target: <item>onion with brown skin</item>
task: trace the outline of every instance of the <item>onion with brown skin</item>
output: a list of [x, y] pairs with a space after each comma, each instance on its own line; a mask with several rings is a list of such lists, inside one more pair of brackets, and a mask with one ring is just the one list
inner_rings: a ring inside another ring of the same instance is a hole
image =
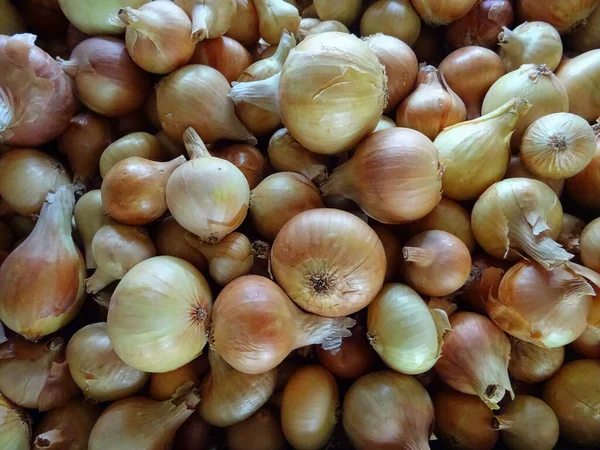
[[205, 256], [193, 246], [189, 244], [185, 238], [187, 231], [177, 223], [173, 217], [170, 216], [158, 222], [152, 234], [153, 240], [156, 246], [158, 254], [180, 258], [192, 264], [198, 269], [202, 271], [206, 270], [208, 266], [208, 262]]
[[137, 157], [144, 158], [155, 161], [163, 161], [166, 155], [165, 151], [161, 148], [161, 142], [154, 136], [145, 132], [134, 132], [120, 138], [115, 141], [105, 149], [100, 158], [99, 166], [101, 176], [104, 178], [111, 168], [119, 162], [130, 157]]
[[256, 44], [260, 38], [258, 14], [252, 0], [236, 0], [236, 12], [232, 20], [231, 26], [225, 35], [237, 41], [246, 47]]
[[286, 442], [282, 431], [279, 414], [268, 408], [262, 408], [245, 420], [226, 429], [227, 444], [230, 450], [244, 450], [251, 448], [254, 450], [284, 450], [286, 447]]
[[573, 31], [570, 35], [570, 42], [576, 52], [583, 53], [600, 47], [600, 9], [596, 8], [587, 18], [585, 23], [579, 28]]
[[477, 4], [477, 0], [412, 0], [413, 5], [423, 20], [427, 23], [433, 26], [446, 25], [459, 19], [464, 16]]
[[149, 389], [151, 397], [157, 400], [162, 401], [167, 400], [173, 396], [180, 387], [186, 383], [191, 382], [198, 387], [200, 383], [205, 371], [201, 371], [202, 367], [195, 360], [178, 368], [172, 371], [161, 373], [155, 373], [151, 374], [150, 379]]
[[249, 66], [253, 63], [252, 57], [242, 44], [227, 36], [220, 37], [201, 41], [196, 44], [195, 50], [188, 64], [201, 64], [212, 67], [220, 72], [226, 78], [229, 83], [236, 81], [245, 70]]
[[449, 24], [447, 31], [446, 36], [451, 45], [457, 48], [469, 46], [479, 46], [493, 49], [497, 42], [497, 36], [504, 26], [511, 26], [514, 17], [512, 4], [510, 0], [483, 0], [472, 8], [467, 15]]
[[409, 0], [378, 0], [366, 9], [360, 21], [360, 32], [361, 36], [365, 37], [379, 33], [397, 38], [410, 46], [415, 43], [419, 35], [421, 28], [421, 21], [419, 16]]
[[598, 0], [550, 0], [541, 4], [535, 0], [517, 0], [516, 5], [518, 18], [522, 21], [541, 21], [546, 22], [553, 26], [561, 33], [566, 33], [577, 28], [582, 25], [598, 4]]
[[233, 144], [214, 152], [213, 155], [226, 160], [235, 165], [243, 173], [247, 180], [250, 190], [254, 189], [263, 179], [267, 170], [268, 165], [267, 161], [260, 151], [256, 147], [245, 144]]
[[557, 72], [558, 78], [565, 88], [567, 92], [569, 100], [569, 112], [580, 116], [590, 122], [595, 121], [600, 115], [600, 75], [600, 49], [594, 49], [577, 56], [561, 65]]
[[596, 150], [592, 161], [580, 173], [565, 181], [565, 186], [570, 199], [575, 203], [588, 209], [595, 211], [600, 211], [600, 197], [594, 194], [600, 189], [600, 123], [593, 126], [596, 136]]
[[[594, 299], [590, 313], [587, 320], [588, 325], [585, 331], [574, 341], [569, 346], [578, 354], [586, 358], [593, 359], [600, 359], [600, 303], [597, 296]], [[598, 289], [596, 289], [596, 294], [598, 294]]]
[[550, 348], [544, 348], [509, 336], [511, 347], [511, 352], [508, 370], [510, 375], [514, 378], [532, 384], [539, 383], [548, 379], [557, 372], [564, 362], [565, 351], [564, 347]]
[[569, 252], [575, 255], [578, 255], [580, 251], [580, 237], [581, 233], [586, 226], [586, 222], [570, 214], [564, 213], [563, 216], [563, 222], [560, 234], [556, 241], [565, 248]]
[[386, 273], [384, 281], [386, 282], [390, 282], [395, 280], [399, 273], [400, 261], [401, 263], [402, 245], [400, 239], [387, 226], [380, 224], [371, 224], [371, 227], [377, 235], [382, 243], [386, 258]]
[[215, 433], [213, 427], [202, 419], [197, 408], [194, 412], [177, 431], [174, 438], [174, 444], [178, 450], [209, 450], [213, 444], [211, 436]]

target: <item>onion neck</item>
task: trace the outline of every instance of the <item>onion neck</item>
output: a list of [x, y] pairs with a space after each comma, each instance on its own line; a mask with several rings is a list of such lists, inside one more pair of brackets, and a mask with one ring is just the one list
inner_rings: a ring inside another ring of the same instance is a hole
[[406, 263], [412, 264], [420, 268], [426, 268], [431, 266], [435, 262], [436, 256], [436, 252], [429, 250], [417, 247], [405, 247], [402, 249], [402, 253], [403, 261]]
[[152, 40], [155, 40], [155, 31], [161, 29], [164, 25], [163, 18], [159, 15], [153, 12], [139, 10], [129, 7], [125, 7], [119, 10], [118, 19], [127, 27], [143, 32], [146, 37]]
[[[8, 90], [0, 87], [0, 133], [2, 133], [11, 127], [14, 121], [14, 114], [15, 112], [13, 104], [10, 93]], [[0, 134], [0, 142], [3, 140]]]
[[279, 72], [280, 72], [290, 52], [296, 45], [296, 41], [294, 36], [285, 30], [282, 35], [276, 51], [269, 59], [277, 63], [279, 67]]
[[196, 159], [204, 157], [212, 157], [209, 152], [206, 146], [196, 131], [192, 127], [188, 127], [185, 131], [183, 137], [184, 145], [189, 155], [190, 159]]
[[65, 60], [57, 56], [56, 60], [59, 66], [60, 66], [64, 73], [70, 77], [74, 77], [76, 76], [79, 69], [79, 64], [77, 61], [73, 60]]
[[236, 105], [242, 102], [248, 103], [273, 113], [279, 114], [279, 91], [280, 72], [268, 78], [263, 80], [236, 83], [235, 81], [231, 90], [229, 96]]
[[47, 194], [45, 203], [43, 204], [39, 219], [34, 231], [39, 228], [44, 238], [47, 236], [46, 232], [59, 232], [61, 235], [71, 237], [72, 225], [72, 219], [75, 202], [74, 192], [75, 188], [71, 185], [64, 185]]
[[327, 180], [328, 176], [328, 170], [326, 166], [318, 164], [314, 164], [307, 167], [302, 170], [302, 174], [305, 176], [317, 185], [321, 185]]
[[192, 35], [191, 35], [193, 42], [201, 41], [209, 38], [209, 32], [207, 23], [207, 19], [210, 12], [206, 5], [198, 4], [193, 8], [192, 13]]
[[428, 85], [434, 88], [443, 88], [441, 81], [441, 75], [437, 69], [433, 66], [429, 65], [422, 65], [419, 71], [417, 80], [417, 84], [423, 84]]
[[105, 272], [99, 267], [97, 267], [93, 275], [86, 279], [85, 286], [86, 284], [86, 292], [92, 294], [96, 294], [98, 293], [111, 283], [118, 280]]
[[505, 26], [504, 25], [502, 30], [498, 36], [499, 44], [504, 51], [510, 55], [523, 55], [523, 41], [521, 40], [519, 35], [515, 33]]
[[296, 334], [295, 348], [303, 347], [308, 345], [319, 344], [326, 350], [335, 350], [339, 349], [343, 338], [348, 337], [352, 334], [350, 330], [355, 324], [355, 320], [348, 317], [334, 318], [328, 318], [305, 313], [298, 310], [298, 316], [296, 320], [297, 327]]

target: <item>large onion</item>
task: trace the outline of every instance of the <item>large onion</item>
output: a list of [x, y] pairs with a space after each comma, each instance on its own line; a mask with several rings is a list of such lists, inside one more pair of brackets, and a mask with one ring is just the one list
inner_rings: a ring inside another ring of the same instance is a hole
[[600, 123], [593, 127], [596, 134], [596, 150], [592, 161], [580, 172], [565, 182], [566, 189], [571, 199], [577, 204], [589, 209], [596, 211], [600, 211], [600, 196], [595, 195], [600, 189]]
[[562, 33], [568, 32], [582, 25], [594, 9], [599, 2], [596, 0], [549, 0], [544, 2], [540, 2], [535, 0], [517, 0], [516, 5], [519, 18], [524, 21], [540, 21], [549, 23]]
[[432, 25], [445, 25], [455, 21], [466, 15], [476, 4], [478, 0], [412, 0], [413, 5], [425, 22]]

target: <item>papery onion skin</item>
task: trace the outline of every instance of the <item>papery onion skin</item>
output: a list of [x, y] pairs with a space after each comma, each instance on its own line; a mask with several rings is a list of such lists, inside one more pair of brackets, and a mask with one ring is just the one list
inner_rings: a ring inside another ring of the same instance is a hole
[[556, 241], [560, 244], [569, 252], [573, 254], [578, 255], [580, 251], [580, 237], [581, 233], [586, 226], [586, 222], [568, 213], [563, 213], [563, 221], [560, 234]]
[[151, 0], [86, 0], [83, 2], [79, 0], [58, 0], [60, 7], [71, 23], [84, 33], [91, 35], [102, 35], [121, 34], [125, 28], [120, 21], [116, 20], [119, 8], [127, 6], [137, 8]]
[[286, 446], [286, 442], [281, 427], [279, 414], [268, 408], [262, 408], [247, 419], [237, 424], [227, 428], [226, 433], [227, 443], [230, 450], [244, 450], [251, 448], [255, 450], [284, 450]]
[[168, 256], [158, 256], [142, 262], [129, 271], [119, 284], [112, 297], [108, 314], [108, 335], [116, 353], [126, 363], [139, 370], [150, 372], [165, 372], [173, 370], [195, 359], [201, 352], [206, 343], [205, 329], [212, 309], [212, 296], [208, 284], [200, 272], [189, 263], [181, 259]]
[[563, 191], [565, 183], [565, 180], [559, 179], [545, 179], [537, 176], [530, 172], [524, 165], [519, 155], [513, 155], [510, 160], [508, 168], [504, 176], [504, 179], [511, 178], [528, 178], [540, 181], [546, 184], [554, 191], [559, 198]]
[[494, 48], [497, 42], [497, 37], [503, 26], [509, 26], [513, 21], [514, 16], [512, 4], [510, 0], [484, 0], [472, 7], [468, 14], [450, 24], [446, 34], [448, 41], [456, 48], [474, 45], [489, 48]]
[[193, 54], [190, 60], [189, 64], [201, 64], [212, 67], [220, 72], [227, 80], [230, 83], [237, 80], [247, 67], [253, 63], [252, 55], [239, 43], [233, 39], [226, 36], [223, 36], [213, 39], [204, 40], [197, 43]]
[[4, 448], [18, 450], [29, 450], [31, 435], [31, 428], [29, 416], [18, 407], [14, 405], [0, 393], [0, 444]]
[[500, 56], [504, 63], [507, 72], [517, 70], [522, 64], [546, 64], [551, 70], [555, 70], [560, 63], [563, 52], [563, 45], [559, 34], [554, 27], [544, 22], [527, 22], [518, 26], [512, 31], [505, 27], [498, 37], [500, 48]]
[[234, 39], [246, 47], [248, 47], [258, 42], [260, 35], [258, 21], [258, 14], [252, 0], [236, 0], [236, 13], [233, 18], [231, 26], [225, 35]]
[[539, 383], [548, 379], [558, 371], [563, 364], [565, 352], [564, 347], [560, 347], [548, 349], [509, 336], [511, 347], [511, 352], [508, 370], [510, 375], [514, 378], [529, 383]]
[[170, 256], [180, 258], [192, 264], [200, 271], [205, 271], [208, 266], [208, 262], [205, 256], [199, 251], [188, 243], [185, 238], [187, 231], [177, 223], [174, 218], [171, 216], [159, 222], [154, 230], [153, 239], [159, 255]]
[[70, 81], [50, 55], [34, 45], [35, 36], [28, 34], [20, 34], [13, 36], [0, 36], [0, 65], [3, 69], [0, 75], [0, 106], [3, 112], [0, 118], [0, 144], [15, 146], [37, 146], [55, 139], [66, 129], [77, 107], [77, 103]]
[[145, 132], [134, 132], [118, 139], [108, 146], [102, 154], [99, 162], [100, 174], [104, 178], [111, 168], [119, 162], [129, 157], [135, 156], [155, 161], [163, 161], [165, 154], [158, 139], [154, 136]]
[[339, 317], [351, 314], [367, 306], [373, 299], [382, 286], [386, 268], [385, 254], [382, 244], [376, 234], [369, 226], [352, 214], [337, 209], [310, 209], [295, 216], [282, 227], [273, 244], [271, 252], [271, 268], [276, 279], [294, 302], [307, 311], [329, 317]]
[[552, 0], [542, 3], [537, 2], [534, 0], [516, 0], [516, 6], [519, 19], [523, 21], [543, 21], [548, 23], [555, 27], [561, 33], [568, 32], [580, 26], [591, 13], [599, 2], [596, 0]]
[[600, 361], [592, 360], [580, 360], [566, 363], [545, 385], [542, 399], [551, 407], [559, 422], [561, 436], [574, 444], [592, 447], [600, 446], [600, 417], [598, 413], [600, 406], [600, 391], [597, 381], [600, 376]]
[[595, 49], [600, 48], [600, 9], [596, 8], [587, 18], [585, 24], [570, 34], [570, 42], [576, 52], [583, 53]]
[[353, 447], [358, 450], [365, 450], [379, 448], [400, 448], [424, 450], [429, 448], [428, 441], [433, 426], [434, 414], [433, 405], [427, 391], [412, 377], [391, 371], [380, 371], [363, 376], [352, 385], [344, 398], [342, 415], [344, 429]]
[[236, 166], [243, 173], [247, 180], [250, 190], [254, 189], [263, 179], [267, 170], [268, 165], [267, 161], [260, 151], [256, 147], [245, 144], [232, 144], [212, 154], [215, 156], [227, 160]]
[[364, 37], [370, 36], [379, 33], [396, 38], [411, 46], [415, 43], [419, 35], [421, 28], [421, 21], [419, 16], [409, 0], [378, 0], [366, 9], [360, 21], [360, 34]]
[[600, 115], [600, 69], [600, 49], [595, 49], [582, 54], [561, 65], [557, 71], [558, 78], [564, 86], [568, 94], [569, 102], [569, 112], [579, 115], [589, 122], [595, 121]]
[[413, 5], [423, 20], [427, 23], [434, 26], [441, 25], [446, 25], [459, 19], [467, 14], [476, 4], [478, 0], [412, 0]]

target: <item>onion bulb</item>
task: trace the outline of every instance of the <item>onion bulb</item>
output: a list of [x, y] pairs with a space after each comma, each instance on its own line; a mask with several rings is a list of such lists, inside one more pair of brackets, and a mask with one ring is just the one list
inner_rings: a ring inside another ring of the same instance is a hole
[[247, 419], [237, 424], [227, 428], [226, 433], [227, 445], [230, 450], [245, 450], [249, 448], [256, 450], [284, 450], [286, 447], [286, 442], [282, 432], [279, 414], [267, 408], [262, 408]]
[[600, 115], [600, 49], [595, 49], [584, 53], [576, 57], [561, 65], [557, 73], [558, 78], [565, 88], [568, 95], [569, 103], [569, 112], [580, 116], [589, 122], [595, 121]]
[[[559, 179], [546, 179], [535, 175], [528, 170], [524, 165], [522, 160], [519, 155], [513, 155], [510, 160], [508, 168], [504, 176], [505, 179], [510, 178], [527, 178], [540, 181], [547, 185], [554, 191], [559, 198], [563, 191], [565, 180]], [[558, 241], [562, 246], [562, 242]]]
[[114, 38], [102, 37], [88, 38], [75, 47], [68, 61], [58, 58], [59, 64], [66, 73], [73, 78], [73, 82], [77, 96], [86, 107], [99, 114], [110, 117], [121, 117], [132, 113], [141, 108], [150, 88], [150, 82], [148, 74], [135, 64], [133, 60], [129, 57], [125, 43]]
[[112, 297], [108, 314], [108, 335], [116, 353], [125, 363], [139, 370], [150, 372], [165, 372], [173, 370], [193, 360], [200, 354], [206, 343], [206, 329], [212, 307], [212, 295], [208, 285], [202, 274], [189, 263], [178, 258], [166, 256], [158, 256], [142, 262], [128, 272], [118, 285]]
[[476, 4], [478, 0], [412, 0], [413, 5], [423, 20], [427, 23], [434, 26], [441, 25], [446, 25], [459, 19], [467, 14]]
[[438, 151], [428, 138], [416, 131], [404, 128], [390, 128], [373, 134], [364, 139], [356, 149], [354, 156], [347, 162], [336, 168], [332, 175], [321, 187], [324, 196], [342, 195], [356, 202], [367, 215], [382, 223], [405, 223], [419, 219], [430, 213], [440, 200], [442, 171], [440, 167]]
[[596, 195], [600, 186], [600, 122], [593, 127], [596, 137], [596, 150], [593, 159], [583, 170], [573, 177], [566, 180], [565, 185], [570, 198], [577, 204], [584, 207], [595, 211], [600, 210], [600, 197]]
[[547, 115], [533, 122], [524, 133], [520, 148], [520, 156], [526, 168], [536, 176], [552, 179], [564, 179], [575, 175], [580, 172], [592, 161], [596, 148], [596, 138], [594, 132], [586, 120], [574, 114], [568, 113], [557, 113]]
[[467, 109], [467, 119], [472, 120], [481, 116], [481, 108], [486, 94], [490, 87], [501, 77], [505, 74], [503, 63], [495, 52], [478, 46], [469, 46], [453, 51], [439, 64], [439, 69], [449, 87], [462, 99]]
[[517, 0], [516, 5], [519, 19], [522, 21], [540, 21], [548, 23], [558, 30], [561, 33], [565, 33], [577, 28], [582, 25], [594, 9], [598, 3], [597, 0], [551, 0], [541, 3], [534, 0]]
[[18, 407], [12, 404], [5, 396], [0, 393], [0, 444], [4, 448], [18, 450], [29, 450], [31, 437], [31, 422], [26, 412]]
[[585, 266], [597, 272], [600, 272], [600, 219], [595, 219], [587, 225], [581, 234], [580, 239], [580, 256], [582, 261]]
[[36, 340], [60, 329], [72, 320], [79, 311], [85, 298], [84, 282], [85, 274], [85, 261], [73, 241], [71, 225], [75, 200], [72, 186], [65, 185], [48, 194], [35, 227], [29, 236], [9, 255], [0, 268], [0, 319], [7, 327], [31, 340]]
[[597, 448], [600, 444], [600, 417], [598, 413], [598, 406], [600, 402], [600, 388], [598, 381], [600, 374], [600, 361], [592, 360], [580, 360], [566, 363], [545, 385], [542, 399], [551, 407], [557, 418], [560, 426], [560, 435], [574, 444]]
[[253, 0], [236, 0], [236, 12], [232, 20], [231, 26], [226, 33], [227, 36], [242, 44], [243, 46], [248, 47], [258, 42], [260, 38], [258, 15], [256, 8], [254, 5]]
[[279, 114], [284, 125], [295, 139], [308, 149], [317, 153], [334, 154], [351, 149], [376, 127], [385, 106], [385, 95], [386, 79], [384, 71], [375, 54], [363, 41], [350, 34], [335, 32], [327, 32], [310, 36], [291, 51], [280, 73], [264, 80], [237, 84], [231, 89], [230, 96], [236, 104], [245, 101]]
[[130, 397], [114, 403], [104, 411], [94, 426], [89, 439], [89, 450], [103, 450], [107, 448], [115, 450], [123, 450], [135, 448], [153, 449], [168, 448], [171, 444], [177, 430], [193, 412], [200, 402], [199, 393], [188, 384], [179, 389], [177, 393], [170, 399], [162, 402], [158, 402], [144, 397]]
[[149, 374], [133, 368], [122, 361], [116, 354], [109, 339], [107, 332], [107, 325], [104, 321], [88, 325], [78, 330], [69, 341], [66, 351], [66, 358], [72, 378], [88, 399], [98, 402], [113, 401], [133, 395], [145, 385], [149, 378]]
[[161, 401], [167, 400], [173, 396], [180, 387], [186, 383], [191, 382], [196, 386], [200, 385], [201, 378], [208, 369], [208, 359], [201, 357], [193, 361], [172, 371], [161, 373], [152, 373], [150, 379], [149, 391], [152, 398]]
[[575, 51], [582, 53], [595, 49], [600, 48], [600, 10], [597, 6], [592, 13], [587, 18], [584, 24], [570, 34], [570, 41]]
[[20, 406], [41, 411], [47, 411], [66, 404], [79, 393], [79, 389], [71, 377], [65, 357], [64, 342], [62, 338], [56, 338], [44, 343], [30, 343], [16, 336], [0, 346], [0, 391], [9, 399]]
[[400, 105], [396, 113], [396, 122], [399, 127], [411, 128], [424, 134], [433, 141], [441, 131], [466, 119], [466, 108], [463, 102], [446, 83], [441, 73], [434, 66], [422, 66], [418, 73], [416, 88]]
[[469, 46], [479, 46], [489, 48], [494, 48], [497, 43], [497, 36], [504, 26], [508, 26], [512, 24], [514, 16], [512, 4], [510, 0], [483, 0], [475, 5], [465, 16], [449, 24], [446, 35], [449, 42], [453, 47], [458, 48]]
[[340, 22], [347, 26], [350, 26], [360, 17], [363, 0], [346, 0], [342, 2], [331, 2], [328, 0], [317, 0], [313, 2], [316, 11], [320, 19], [323, 21], [335, 20]]
[[94, 236], [101, 227], [115, 223], [105, 212], [102, 208], [101, 192], [99, 189], [90, 191], [83, 195], [76, 203], [74, 213], [74, 219], [84, 247], [84, 252], [86, 260], [86, 268], [93, 269], [97, 267], [93, 256], [92, 247], [92, 243]]
[[539, 383], [548, 379], [563, 365], [565, 351], [564, 347], [548, 348], [541, 347], [521, 340], [510, 336], [511, 350], [508, 371], [513, 378], [532, 384]]
[[256, 8], [258, 15], [260, 36], [268, 43], [274, 45], [279, 43], [282, 33], [286, 30], [292, 34], [296, 32], [300, 23], [300, 16], [297, 8], [283, 0], [252, 0]]
[[101, 188], [102, 202], [104, 210], [114, 219], [122, 223], [130, 225], [142, 225], [152, 222], [164, 214], [167, 210], [166, 192], [168, 188], [168, 181], [177, 168], [186, 162], [185, 157], [181, 156], [168, 162], [156, 162], [140, 157], [129, 157], [115, 164], [104, 177]]
[[[349, 33], [348, 28], [343, 24], [335, 20], [321, 21], [317, 19], [302, 19], [298, 30], [296, 34], [296, 39], [300, 42], [310, 35], [318, 34], [320, 33], [337, 31], [338, 32]], [[311, 21], [308, 24], [307, 21]]]
[[320, 450], [328, 443], [334, 431], [338, 418], [339, 394], [336, 380], [328, 370], [318, 365], [309, 365], [299, 369], [291, 376], [284, 389], [281, 407], [281, 417], [283, 432], [287, 441], [296, 449], [309, 450]]
[[93, 274], [86, 281], [86, 292], [94, 294], [98, 293], [112, 282], [122, 279], [129, 270], [139, 263], [156, 255], [156, 249], [146, 230], [140, 227], [120, 224], [105, 225], [96, 232], [93, 239], [91, 249], [97, 267]]
[[379, 33], [396, 38], [411, 46], [415, 44], [420, 33], [422, 21], [409, 0], [378, 0], [366, 9], [360, 21], [360, 35], [364, 37], [370, 36]]
[[231, 26], [236, 12], [236, 0], [174, 0], [176, 5], [180, 7], [191, 17], [192, 21], [191, 39], [195, 42], [219, 37], [225, 34]]
[[510, 263], [496, 259], [484, 253], [474, 255], [472, 259], [473, 264], [471, 269], [471, 273], [462, 290], [462, 299], [467, 309], [483, 315], [487, 315], [486, 305], [490, 291], [497, 290], [506, 269], [510, 268]]
[[212, 67], [220, 72], [227, 80], [230, 83], [237, 80], [244, 73], [245, 69], [253, 63], [252, 55], [239, 43], [231, 38], [224, 36], [216, 38], [202, 41], [197, 44], [193, 55], [189, 64], [201, 64]]
[[160, 74], [166, 74], [186, 64], [190, 59], [194, 51], [194, 43], [191, 38], [192, 23], [185, 12], [174, 3], [161, 1], [144, 4], [138, 9], [126, 7], [119, 10], [118, 18], [126, 27], [125, 40], [128, 52], [135, 63], [148, 72]]
[[[591, 310], [587, 320], [588, 325], [586, 329], [576, 340], [571, 343], [570, 347], [578, 354], [589, 359], [600, 359], [600, 302], [597, 295], [593, 302]], [[598, 290], [596, 288], [596, 294], [598, 294]]]
[[196, 131], [190, 127], [185, 131], [184, 142], [191, 159], [173, 172], [166, 186], [166, 201], [172, 215], [178, 223], [207, 243], [217, 243], [239, 226], [246, 217], [250, 196], [249, 185], [243, 173], [233, 164], [223, 159], [212, 157]]
[[158, 139], [154, 136], [145, 132], [135, 132], [120, 138], [108, 146], [101, 155], [99, 164], [101, 176], [104, 178], [111, 168], [119, 162], [130, 157], [137, 157], [144, 158], [155, 161], [163, 161], [165, 154]]
[[39, 214], [47, 194], [54, 189], [70, 184], [70, 178], [66, 170], [59, 162], [49, 155], [34, 149], [15, 149], [0, 155], [0, 194], [5, 202], [17, 213], [24, 216]]
[[368, 307], [368, 317], [367, 324], [369, 341], [386, 365], [396, 371], [410, 375], [421, 374], [432, 368], [442, 353], [442, 336], [450, 327], [446, 313], [440, 310], [430, 310], [422, 299], [414, 290], [407, 286], [399, 283], [393, 283], [385, 285], [375, 299]]
[[364, 222], [352, 214], [337, 209], [310, 209], [297, 215], [287, 222], [279, 232], [273, 244], [271, 255], [271, 268], [277, 281], [295, 303], [306, 311], [329, 317], [339, 317], [354, 313], [368, 305], [375, 297], [382, 286], [386, 270], [386, 262], [383, 247], [376, 233]]
[[541, 266], [527, 261], [523, 261], [516, 264], [506, 272], [499, 286], [497, 295], [491, 292], [486, 307], [490, 318], [502, 329], [513, 336], [536, 345], [551, 348], [563, 346], [573, 341], [584, 332], [587, 326], [587, 319], [592, 305], [594, 290], [586, 278], [595, 284], [599, 283], [600, 275], [580, 270], [585, 268], [572, 264], [561, 266], [548, 270]]
[[544, 64], [548, 66], [550, 70], [555, 70], [558, 66], [561, 60], [563, 52], [563, 47], [561, 37], [555, 28], [548, 23], [535, 21], [521, 24], [512, 31], [504, 26], [498, 37], [500, 48], [500, 56], [504, 63], [507, 73], [516, 70], [524, 64]]
[[510, 178], [494, 184], [484, 192], [474, 205], [471, 219], [472, 227], [476, 240], [487, 253], [496, 258], [514, 260], [526, 255], [534, 260], [548, 270], [561, 265], [574, 257], [560, 246], [555, 240], [559, 235], [562, 224], [562, 207], [555, 193], [545, 184], [539, 181], [525, 178]]
[[149, 2], [151, 0], [87, 0], [84, 2], [77, 0], [58, 0], [60, 7], [67, 18], [78, 30], [89, 35], [116, 35], [121, 34], [124, 30], [122, 23], [116, 18], [120, 8], [128, 6], [135, 8]]
[[444, 336], [444, 345], [441, 357], [435, 366], [435, 371], [442, 381], [451, 387], [465, 394], [477, 395], [491, 409], [498, 409], [498, 404], [503, 398], [507, 390], [514, 397], [510, 382], [507, 368], [510, 354], [510, 344], [506, 335], [487, 318], [478, 314], [469, 312], [456, 312], [450, 318], [451, 331]]
[[430, 448], [428, 442], [433, 427], [434, 413], [432, 402], [426, 390], [415, 378], [391, 371], [380, 371], [363, 376], [352, 385], [344, 398], [342, 415], [344, 429], [353, 447], [358, 450], [364, 450], [376, 448], [396, 448], [422, 450]]
[[187, 242], [186, 237], [187, 232], [182, 226], [178, 224], [172, 216], [168, 216], [163, 220], [159, 221], [154, 230], [152, 237], [156, 247], [158, 255], [173, 256], [184, 260], [190, 263], [203, 272], [208, 266], [208, 262], [205, 256], [191, 244]]
[[212, 316], [212, 347], [235, 369], [248, 374], [257, 374], [266, 372], [274, 368], [294, 349], [313, 344], [322, 344], [325, 349], [334, 349], [339, 347], [342, 338], [351, 334], [348, 329], [354, 325], [355, 321], [346, 317], [340, 318], [327, 318], [305, 313], [295, 306], [280, 287], [269, 279], [254, 275], [249, 275], [235, 280], [227, 285], [218, 296]]
[[268, 163], [263, 155], [256, 147], [245, 144], [233, 144], [213, 153], [213, 155], [226, 160], [235, 165], [245, 176], [250, 189], [254, 189], [262, 180], [267, 170]]

